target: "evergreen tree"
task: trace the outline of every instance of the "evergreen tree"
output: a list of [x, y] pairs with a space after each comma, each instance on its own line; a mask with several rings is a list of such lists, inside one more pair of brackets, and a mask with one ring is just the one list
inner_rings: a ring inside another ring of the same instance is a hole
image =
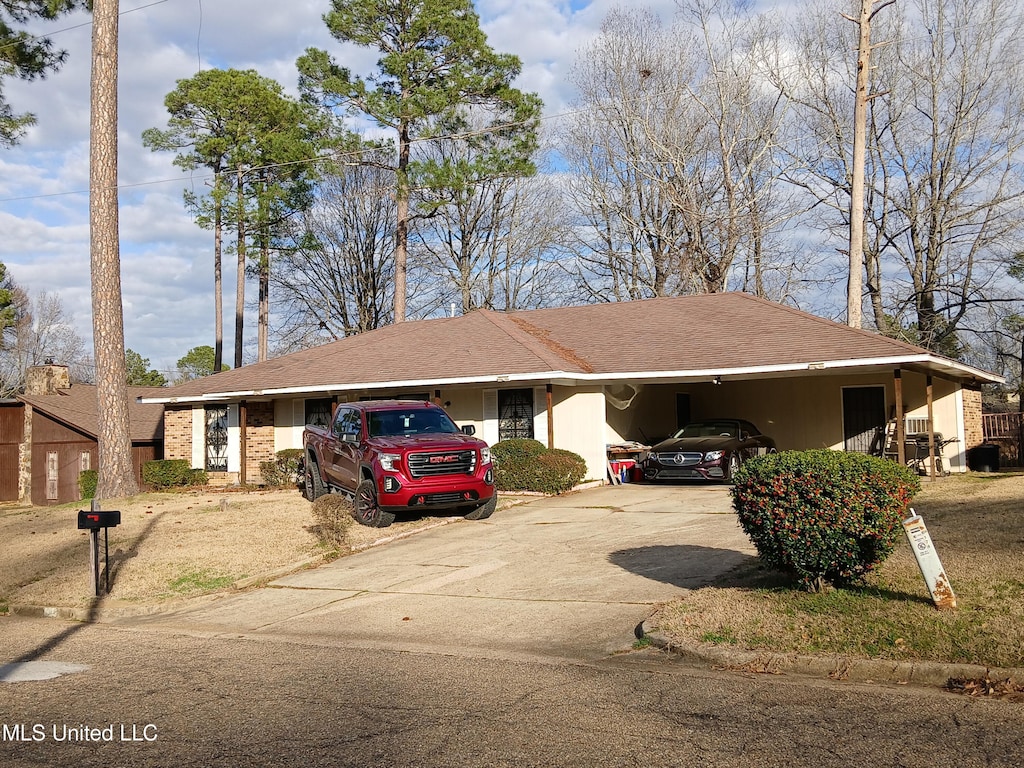
[[7, 274], [6, 266], [0, 261], [0, 347], [2, 347], [2, 337], [5, 330], [10, 327], [14, 326], [16, 319], [16, 314], [14, 301], [15, 297], [14, 293], [15, 287], [12, 281]]
[[159, 387], [166, 386], [168, 382], [161, 373], [153, 369], [148, 369], [151, 360], [143, 357], [130, 348], [125, 350], [125, 360], [127, 379], [127, 384], [131, 386], [148, 386]]
[[[45, 77], [48, 73], [58, 70], [66, 59], [66, 51], [54, 49], [51, 40], [15, 28], [33, 19], [52, 20], [65, 13], [84, 7], [91, 7], [91, 3], [84, 0], [0, 0], [0, 86], [4, 77], [14, 76], [23, 80], [32, 80]], [[27, 128], [36, 122], [35, 116], [29, 113], [16, 114], [4, 98], [0, 87], [0, 146], [14, 146]]]
[[181, 80], [164, 101], [170, 116], [166, 130], [151, 128], [143, 132], [143, 143], [154, 151], [177, 151], [174, 163], [187, 171], [204, 166], [215, 172], [213, 191], [201, 198], [186, 190], [185, 203], [198, 214], [198, 223], [214, 230], [214, 267], [216, 330], [214, 371], [223, 369], [222, 233], [226, 218], [235, 222], [238, 265], [236, 290], [235, 367], [242, 363], [244, 289], [248, 241], [253, 238], [258, 248], [255, 270], [260, 279], [261, 354], [266, 320], [266, 267], [275, 226], [292, 211], [307, 204], [309, 192], [308, 178], [315, 168], [310, 161], [317, 154], [309, 138], [316, 133], [311, 109], [285, 95], [281, 85], [250, 70], [206, 70], [191, 78]]
[[[517, 56], [495, 53], [488, 45], [471, 0], [332, 0], [331, 9], [323, 18], [335, 40], [380, 51], [376, 73], [365, 79], [336, 64], [326, 51], [310, 49], [298, 60], [303, 97], [323, 106], [370, 118], [397, 136], [397, 160], [394, 166], [396, 211], [394, 322], [402, 322], [406, 315], [406, 283], [411, 191], [414, 187], [442, 185], [453, 187], [471, 184], [476, 177], [498, 173], [527, 174], [534, 172], [530, 158], [535, 150], [541, 102], [535, 94], [524, 94], [510, 85], [522, 68]], [[413, 144], [458, 129], [470, 109], [490, 113], [490, 124], [472, 136], [479, 151], [475, 161], [452, 166], [418, 162], [413, 157]]]
[[215, 350], [208, 345], [203, 345], [192, 348], [182, 357], [177, 360], [177, 365], [179, 373], [178, 383], [181, 383], [213, 374], [215, 370]]

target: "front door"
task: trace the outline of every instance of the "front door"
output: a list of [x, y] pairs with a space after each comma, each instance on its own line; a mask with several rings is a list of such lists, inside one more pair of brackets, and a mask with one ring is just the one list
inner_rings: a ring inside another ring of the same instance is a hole
[[885, 422], [885, 388], [881, 386], [870, 386], [866, 387], [843, 387], [843, 413], [844, 447], [846, 451], [866, 453], [879, 450], [879, 435], [884, 434]]
[[499, 440], [522, 438], [534, 439], [534, 406], [532, 389], [504, 389], [498, 391], [498, 410]]

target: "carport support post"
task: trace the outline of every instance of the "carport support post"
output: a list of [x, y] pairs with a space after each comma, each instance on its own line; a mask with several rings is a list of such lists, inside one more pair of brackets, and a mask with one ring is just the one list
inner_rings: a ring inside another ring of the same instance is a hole
[[894, 372], [894, 393], [895, 403], [896, 425], [897, 459], [899, 464], [906, 464], [905, 435], [905, 418], [903, 400], [901, 369], [896, 368]]
[[926, 394], [928, 431], [930, 478], [933, 482], [937, 477], [936, 466], [937, 453], [934, 435], [933, 408], [933, 379], [931, 374], [926, 375]]
[[553, 385], [547, 382], [546, 389], [547, 428], [548, 449], [554, 449], [554, 441], [553, 404]]

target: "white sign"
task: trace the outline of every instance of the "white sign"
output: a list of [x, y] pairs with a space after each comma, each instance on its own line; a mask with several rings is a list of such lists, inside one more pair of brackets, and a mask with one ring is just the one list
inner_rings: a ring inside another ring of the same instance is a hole
[[903, 521], [903, 527], [915, 556], [933, 601], [937, 608], [944, 609], [956, 608], [956, 598], [949, 580], [944, 571], [940, 560], [922, 518], [911, 509], [911, 517]]

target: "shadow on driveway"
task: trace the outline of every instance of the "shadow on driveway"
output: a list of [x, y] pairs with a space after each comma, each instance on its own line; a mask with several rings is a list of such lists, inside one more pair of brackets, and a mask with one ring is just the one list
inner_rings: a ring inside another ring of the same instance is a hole
[[608, 558], [610, 562], [629, 572], [657, 581], [683, 588], [694, 589], [706, 586], [733, 586], [731, 574], [738, 569], [745, 572], [756, 566], [759, 561], [757, 557], [733, 550], [690, 545], [657, 545], [619, 550], [611, 553]]

